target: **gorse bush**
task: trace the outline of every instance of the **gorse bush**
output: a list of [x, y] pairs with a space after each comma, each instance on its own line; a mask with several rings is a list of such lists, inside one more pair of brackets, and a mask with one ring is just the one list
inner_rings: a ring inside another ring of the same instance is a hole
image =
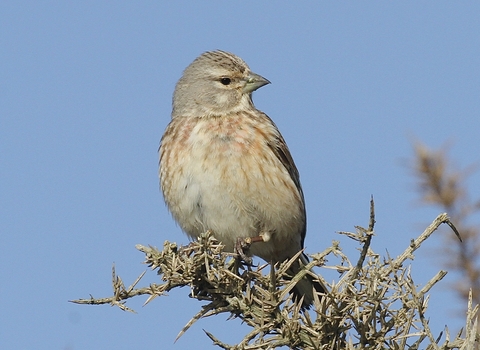
[[[453, 337], [447, 331], [434, 335], [430, 329], [426, 315], [430, 289], [447, 274], [440, 270], [430, 281], [419, 289], [411, 277], [412, 266], [407, 264], [407, 260], [413, 260], [413, 252], [443, 224], [447, 224], [459, 235], [446, 214], [439, 215], [418, 238], [408, 243], [404, 252], [395, 258], [381, 256], [372, 251], [370, 244], [374, 233], [374, 209], [372, 200], [369, 228], [356, 227], [356, 233], [340, 232], [361, 244], [360, 256], [354, 259], [345, 255], [337, 241], [323, 252], [311, 255], [311, 261], [295, 276], [287, 275], [288, 267], [297, 259], [298, 255], [268, 271], [268, 263], [256, 267], [244, 265], [235, 254], [223, 252], [223, 246], [216, 240], [211, 232], [204, 233], [199, 240], [182, 247], [168, 241], [164, 243], [163, 250], [137, 245], [137, 249], [145, 253], [145, 263], [158, 273], [162, 282], [137, 289], [144, 272], [128, 289], [113, 270], [113, 296], [101, 299], [80, 299], [73, 302], [84, 304], [108, 304], [115, 305], [126, 311], [133, 311], [126, 306], [127, 299], [142, 295], [149, 295], [146, 303], [178, 287], [188, 286], [191, 290], [190, 296], [205, 303], [179, 333], [177, 339], [195, 322], [203, 317], [226, 313], [242, 320], [251, 330], [238, 345], [225, 344], [213, 334], [206, 332], [214, 344], [224, 349], [272, 349], [284, 346], [294, 349], [475, 349], [477, 345], [477, 332], [476, 315], [478, 307], [469, 300], [465, 330]], [[316, 279], [322, 279], [312, 271], [317, 266], [338, 270], [340, 278], [331, 285], [321, 280], [329, 289], [328, 294], [317, 294], [311, 310], [301, 310], [301, 300], [294, 301], [289, 293], [297, 281], [309, 274]], [[326, 259], [340, 261], [337, 265], [325, 266]]]

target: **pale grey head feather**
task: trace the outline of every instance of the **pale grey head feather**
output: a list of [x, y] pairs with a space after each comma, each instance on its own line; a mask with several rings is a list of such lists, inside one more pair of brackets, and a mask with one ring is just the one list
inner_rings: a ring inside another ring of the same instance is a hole
[[181, 116], [197, 116], [220, 115], [242, 109], [253, 108], [251, 93], [260, 87], [269, 84], [268, 80], [250, 71], [248, 65], [239, 57], [230, 53], [222, 51], [211, 51], [203, 54], [196, 58], [186, 69], [177, 84], [174, 92], [172, 117]]

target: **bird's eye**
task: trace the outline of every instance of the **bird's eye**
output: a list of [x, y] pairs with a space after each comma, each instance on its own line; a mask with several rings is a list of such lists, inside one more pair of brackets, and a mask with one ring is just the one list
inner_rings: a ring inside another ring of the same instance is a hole
[[221, 77], [220, 82], [224, 85], [229, 85], [231, 83], [231, 79], [226, 77], [222, 78]]

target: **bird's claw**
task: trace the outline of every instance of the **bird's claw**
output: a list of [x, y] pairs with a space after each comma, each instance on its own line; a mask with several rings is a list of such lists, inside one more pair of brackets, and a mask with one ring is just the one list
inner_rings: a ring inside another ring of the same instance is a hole
[[243, 238], [239, 237], [236, 242], [235, 249], [235, 251], [240, 257], [248, 266], [252, 266], [252, 258], [246, 255], [245, 252], [250, 248], [252, 241], [251, 237]]

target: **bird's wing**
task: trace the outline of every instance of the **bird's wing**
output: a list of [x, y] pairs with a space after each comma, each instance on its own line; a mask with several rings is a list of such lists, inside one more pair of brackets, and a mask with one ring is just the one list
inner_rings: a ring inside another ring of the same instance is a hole
[[301, 243], [303, 248], [306, 231], [306, 219], [305, 204], [303, 192], [300, 181], [300, 176], [290, 152], [285, 141], [283, 137], [274, 123], [266, 114], [264, 114], [267, 119], [271, 122], [274, 127], [276, 131], [273, 140], [268, 143], [268, 146], [280, 161], [285, 168], [288, 172], [298, 191], [300, 195], [303, 207], [304, 217], [305, 217], [303, 230], [302, 231], [302, 236]]

